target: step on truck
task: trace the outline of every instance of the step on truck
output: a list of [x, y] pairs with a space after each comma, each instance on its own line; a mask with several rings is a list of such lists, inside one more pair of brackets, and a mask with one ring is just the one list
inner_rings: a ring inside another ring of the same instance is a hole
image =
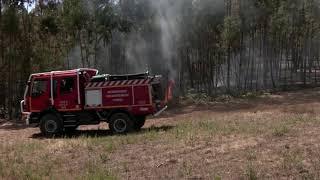
[[81, 69], [40, 73], [30, 75], [24, 94], [24, 100], [21, 101], [21, 111], [27, 125], [34, 126], [39, 126], [42, 133], [47, 136], [52, 136], [75, 130], [79, 125], [96, 125], [102, 122], [107, 122], [111, 131], [118, 134], [126, 133], [139, 130], [144, 126], [147, 116], [152, 115], [156, 116], [166, 110], [168, 101], [171, 99], [171, 95], [173, 82], [165, 80], [160, 75], [150, 76], [149, 73], [121, 75], [110, 75], [106, 74], [98, 75], [98, 70], [94, 69]]

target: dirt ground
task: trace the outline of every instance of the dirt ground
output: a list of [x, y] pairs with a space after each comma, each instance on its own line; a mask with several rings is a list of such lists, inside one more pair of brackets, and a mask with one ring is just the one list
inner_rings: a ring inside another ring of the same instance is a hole
[[[107, 176], [116, 179], [320, 179], [320, 88], [312, 89], [268, 95], [250, 99], [236, 99], [226, 103], [213, 103], [209, 105], [192, 105], [185, 107], [176, 108], [165, 113], [162, 117], [149, 120], [142, 132], [121, 136], [112, 136], [105, 123], [98, 126], [84, 126], [71, 135], [63, 138], [47, 139], [41, 136], [38, 128], [27, 128], [22, 124], [0, 120], [0, 161], [0, 165], [8, 169], [0, 173], [1, 178], [15, 179], [21, 177], [16, 173], [27, 171], [19, 165], [12, 167], [7, 165], [16, 163], [15, 155], [10, 155], [11, 149], [19, 149], [21, 144], [36, 144], [35, 148], [30, 148], [26, 151], [20, 150], [23, 155], [20, 163], [30, 164], [31, 169], [35, 169], [49, 159], [54, 162], [48, 167], [53, 170], [45, 173], [34, 170], [30, 175], [21, 176], [22, 178], [33, 177], [32, 173], [36, 174], [40, 179], [56, 177], [62, 174], [65, 179], [72, 179], [78, 176], [82, 179], [89, 179], [93, 177], [101, 177], [101, 172], [94, 171], [92, 176], [90, 168], [99, 169], [104, 172], [108, 172]], [[42, 156], [37, 161], [32, 158], [39, 153], [46, 155], [44, 161]], [[9, 169], [17, 167], [22, 168], [21, 172]], [[84, 174], [81, 169], [87, 169]]]

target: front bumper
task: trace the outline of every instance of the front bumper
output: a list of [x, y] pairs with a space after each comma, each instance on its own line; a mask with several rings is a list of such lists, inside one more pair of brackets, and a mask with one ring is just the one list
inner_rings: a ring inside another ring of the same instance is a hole
[[30, 125], [30, 117], [31, 113], [29, 112], [25, 112], [24, 110], [24, 106], [25, 100], [22, 100], [20, 103], [21, 117], [22, 120], [25, 121], [26, 121], [26, 125]]
[[27, 112], [22, 112], [22, 117], [21, 115], [22, 120], [26, 122], [26, 125], [30, 125], [30, 117], [31, 113]]

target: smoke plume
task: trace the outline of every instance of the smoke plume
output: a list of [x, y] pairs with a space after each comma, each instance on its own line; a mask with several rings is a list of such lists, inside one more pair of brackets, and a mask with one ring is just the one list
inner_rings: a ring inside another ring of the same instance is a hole
[[[140, 9], [132, 14], [139, 14], [133, 21], [134, 26], [129, 34], [114, 32], [111, 41], [107, 46], [101, 44], [98, 50], [97, 55], [98, 61], [95, 65], [105, 73], [134, 73], [143, 72], [147, 70], [154, 74], [164, 74], [174, 79], [178, 78], [179, 63], [178, 59], [179, 51], [179, 47], [183, 45], [179, 43], [184, 31], [188, 31], [188, 24], [192, 25], [192, 18], [194, 11], [201, 12], [204, 14], [210, 14], [220, 12], [224, 7], [224, 0], [142, 0], [137, 4], [134, 2], [125, 2], [130, 5], [126, 11], [135, 11], [136, 7], [142, 4], [148, 9]], [[75, 68], [79, 64], [80, 52], [79, 45], [69, 53], [68, 60], [70, 66]], [[94, 10], [92, 3], [86, 1], [87, 11], [92, 13]], [[140, 27], [142, 23], [144, 27]], [[140, 17], [142, 13], [144, 16]], [[127, 16], [133, 16], [131, 14]]]

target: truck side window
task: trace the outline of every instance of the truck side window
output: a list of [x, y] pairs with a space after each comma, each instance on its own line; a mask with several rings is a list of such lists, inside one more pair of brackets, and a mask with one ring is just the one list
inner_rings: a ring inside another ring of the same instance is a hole
[[63, 94], [67, 94], [73, 92], [74, 84], [75, 84], [74, 82], [74, 78], [70, 77], [69, 78], [65, 78], [61, 80], [60, 87], [60, 93]]
[[40, 80], [34, 80], [32, 88], [32, 97], [36, 97], [40, 96], [45, 93], [47, 89], [48, 81], [46, 80], [42, 80], [38, 79]]

